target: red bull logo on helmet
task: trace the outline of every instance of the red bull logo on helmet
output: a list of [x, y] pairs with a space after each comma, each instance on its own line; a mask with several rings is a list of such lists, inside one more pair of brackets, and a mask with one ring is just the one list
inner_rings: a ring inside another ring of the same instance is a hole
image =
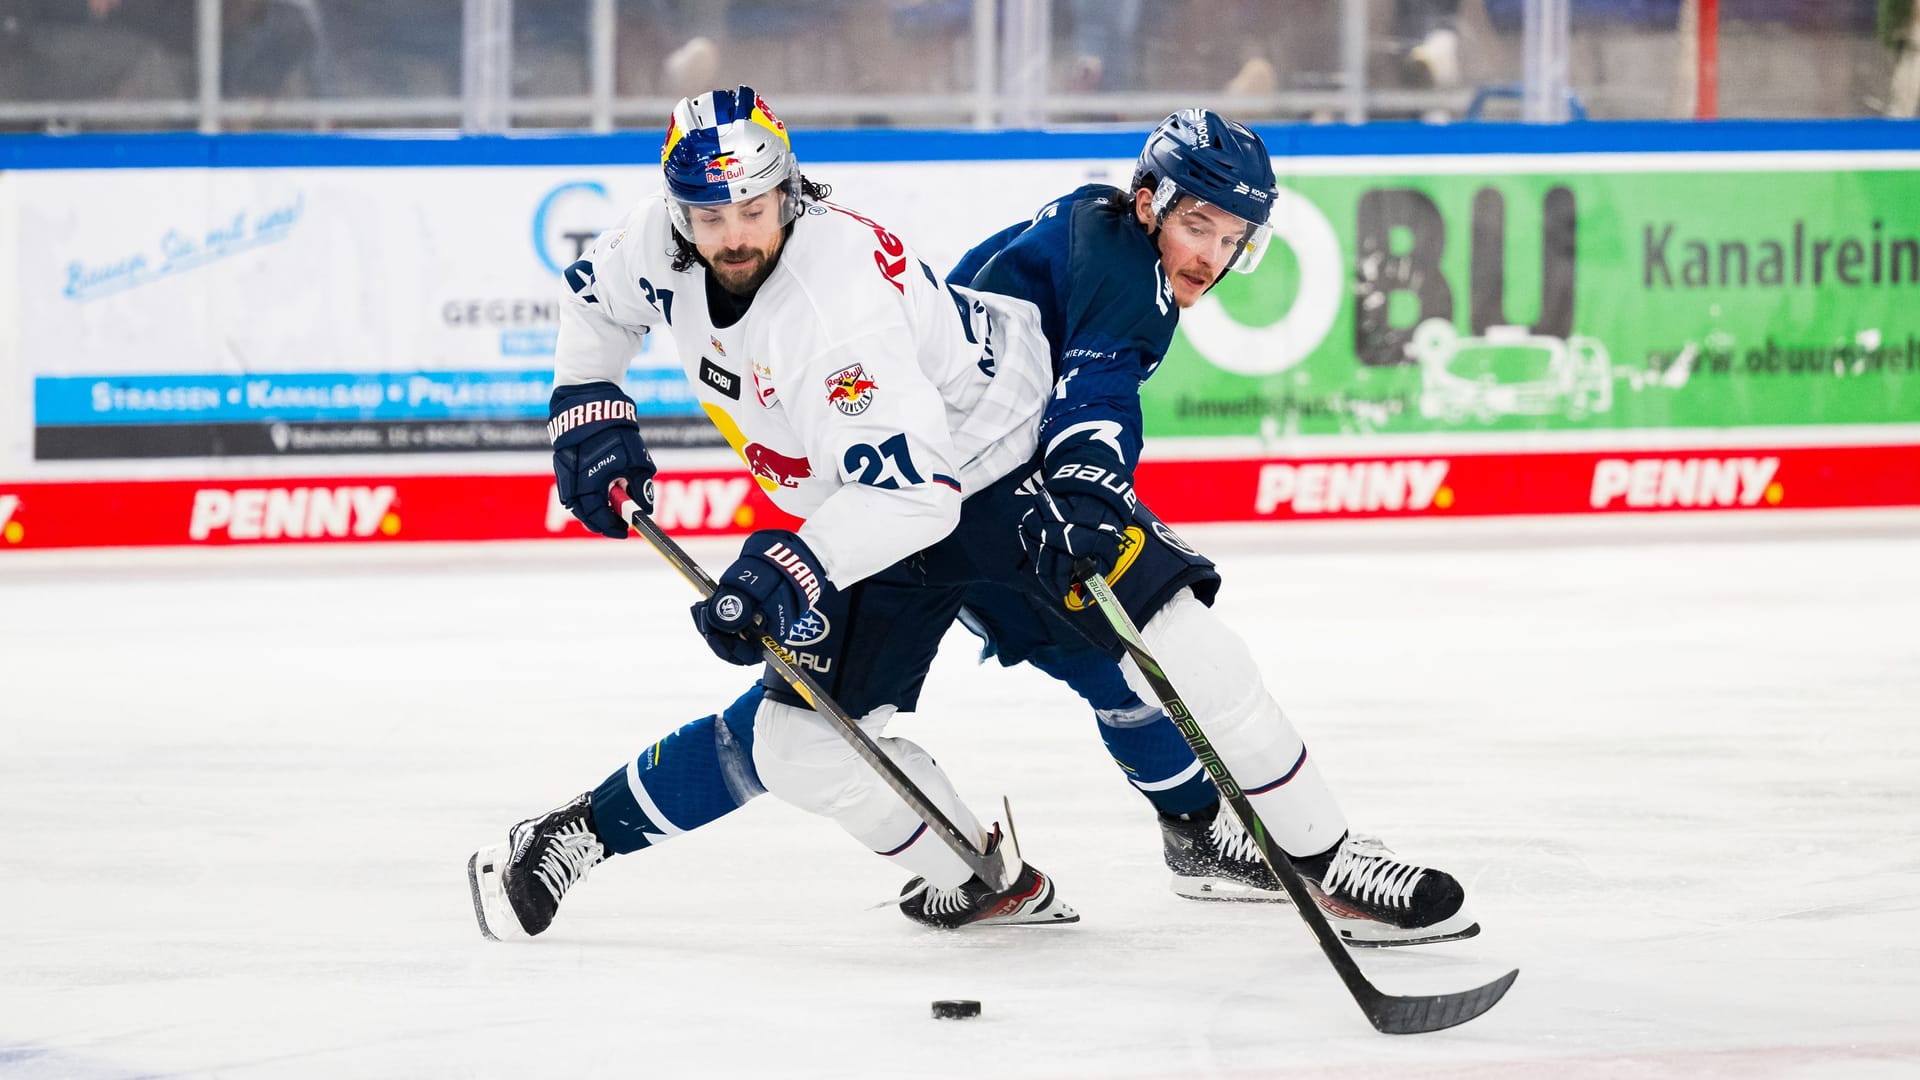
[[749, 442], [741, 450], [741, 455], [752, 475], [761, 480], [783, 487], [797, 487], [799, 481], [811, 477], [810, 463], [803, 457], [791, 457], [777, 452], [762, 444]]
[[826, 380], [828, 402], [847, 415], [858, 415], [865, 412], [871, 405], [877, 386], [876, 382], [866, 376], [861, 365], [856, 364], [835, 373]]
[[709, 160], [706, 167], [705, 179], [711, 183], [728, 183], [742, 179], [746, 174], [745, 165], [738, 158], [731, 155], [720, 155]]

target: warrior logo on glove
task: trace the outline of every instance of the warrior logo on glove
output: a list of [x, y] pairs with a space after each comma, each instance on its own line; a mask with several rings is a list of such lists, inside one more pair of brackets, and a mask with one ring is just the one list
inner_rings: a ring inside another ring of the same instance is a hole
[[568, 408], [551, 418], [547, 427], [550, 443], [558, 440], [561, 435], [585, 425], [607, 421], [619, 421], [636, 422], [636, 408], [631, 400], [625, 400], [621, 399], [609, 400], [595, 400]]
[[767, 547], [763, 555], [790, 576], [796, 586], [801, 590], [807, 603], [811, 607], [819, 602], [821, 595], [821, 586], [818, 576], [802, 557], [784, 544], [775, 541]]
[[627, 537], [629, 528], [608, 496], [610, 487], [619, 482], [644, 513], [652, 513], [655, 468], [637, 426], [635, 404], [617, 385], [602, 380], [556, 387], [550, 401], [549, 436], [552, 442], [557, 495], [561, 503], [590, 529], [612, 538]]
[[760, 663], [762, 635], [771, 636], [776, 642], [793, 639], [802, 622], [830, 586], [816, 566], [817, 560], [797, 534], [781, 530], [765, 530], [749, 535], [739, 558], [715, 580], [715, 593], [691, 608], [692, 620], [717, 656], [734, 664]]

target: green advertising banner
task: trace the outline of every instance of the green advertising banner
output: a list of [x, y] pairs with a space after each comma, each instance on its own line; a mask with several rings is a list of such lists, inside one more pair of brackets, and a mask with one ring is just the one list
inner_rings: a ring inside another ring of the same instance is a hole
[[1144, 388], [1148, 429], [1167, 436], [1263, 436], [1573, 431], [1920, 423], [1920, 174], [1897, 170], [1853, 171], [1609, 172], [1549, 174], [1298, 176], [1283, 180], [1274, 242], [1256, 273], [1232, 275], [1183, 317], [1169, 362]]

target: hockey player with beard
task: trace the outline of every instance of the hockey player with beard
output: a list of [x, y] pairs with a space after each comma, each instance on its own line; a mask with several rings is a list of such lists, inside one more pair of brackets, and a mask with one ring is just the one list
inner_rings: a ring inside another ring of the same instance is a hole
[[[1263, 689], [1246, 647], [1207, 612], [1218, 574], [1132, 497], [1130, 475], [1141, 445], [1137, 387], [1165, 355], [1179, 308], [1191, 305], [1229, 269], [1251, 269], [1258, 257], [1273, 189], [1272, 169], [1256, 136], [1214, 114], [1191, 111], [1170, 117], [1150, 138], [1129, 192], [1085, 187], [971, 252], [952, 277], [984, 290], [948, 289], [963, 324], [999, 312], [994, 294], [1018, 296], [1038, 306], [1056, 387], [1044, 404], [1044, 489], [1022, 493], [1001, 482], [971, 506], [973, 547], [994, 547], [984, 529], [1002, 528], [1019, 539], [1022, 550], [996, 555], [1003, 570], [1024, 562], [1042, 589], [1009, 590], [976, 551], [967, 568], [946, 568], [942, 595], [966, 604], [961, 616], [1007, 664], [1026, 660], [1071, 684], [1096, 707], [1109, 746], [1130, 771], [1160, 811], [1170, 865], [1183, 895], [1276, 898], [1277, 888], [1164, 715], [1141, 701], [1137, 672], [1114, 662], [1115, 642], [1072, 590], [1074, 565], [1088, 559], [1107, 574], [1128, 609], [1146, 620], [1148, 639], [1183, 687], [1204, 683], [1195, 712], [1237, 774], [1268, 779], [1252, 793], [1263, 818], [1311, 881], [1329, 913], [1354, 944], [1406, 944], [1468, 936], [1477, 931], [1450, 875], [1394, 860], [1379, 844], [1348, 836], [1341, 812], [1287, 720]], [[597, 861], [709, 822], [760, 792], [769, 723], [791, 692], [771, 684], [753, 689], [726, 711], [688, 725], [566, 807], [514, 827], [511, 850], [477, 854], [475, 866], [501, 869], [475, 875], [476, 906], [491, 895], [497, 925], [509, 898], [519, 930], [544, 930], [566, 889]], [[954, 885], [923, 877], [910, 884], [900, 905], [909, 916], [936, 926], [1011, 919], [979, 917], [1002, 906], [977, 878]], [[840, 672], [870, 657], [872, 643], [850, 642], [833, 627], [847, 594], [827, 595], [790, 636]], [[901, 671], [880, 670], [881, 714], [916, 698], [925, 660], [910, 655]], [[899, 584], [883, 575], [862, 588], [861, 611], [905, 609], [886, 592]], [[751, 649], [721, 648], [708, 603], [695, 616], [723, 656], [746, 662]], [[725, 285], [722, 266], [756, 261], [722, 250], [712, 272]], [[555, 441], [563, 498], [569, 490], [559, 440]], [[575, 484], [578, 504], [595, 494]]]
[[[783, 510], [804, 522], [797, 531], [765, 530], [750, 535], [711, 597], [692, 608], [694, 624], [716, 654], [735, 665], [760, 663], [760, 632], [788, 642], [811, 624], [855, 629], [848, 656], [822, 675], [827, 690], [976, 847], [1003, 860], [1007, 891], [987, 890], [958, 855], [934, 839], [902, 799], [788, 686], [769, 687], [754, 708], [749, 751], [754, 782], [800, 808], [831, 817], [858, 841], [915, 875], [915, 917], [930, 924], [1076, 921], [1045, 875], [1025, 864], [963, 805], [947, 777], [917, 744], [879, 736], [892, 712], [914, 707], [925, 670], [957, 604], [957, 582], [974, 572], [955, 528], [964, 519], [1000, 522], [1035, 453], [1038, 423], [1054, 378], [1033, 305], [947, 286], [897, 237], [875, 221], [833, 204], [799, 172], [785, 126], [749, 87], [684, 99], [674, 109], [661, 153], [667, 189], [597, 239], [565, 273], [572, 299], [562, 309], [549, 428], [560, 500], [592, 529], [617, 538], [629, 532], [608, 496], [616, 481], [649, 513], [654, 466], [640, 437], [634, 405], [617, 384], [649, 327], [671, 326], [688, 379], [704, 410]], [[661, 823], [589, 796], [512, 829], [508, 847], [470, 859], [470, 879], [483, 932], [495, 937], [542, 932], [567, 888], [616, 843]], [[907, 632], [918, 612], [946, 610], [917, 633]], [[990, 529], [1016, 548], [1010, 527]]]

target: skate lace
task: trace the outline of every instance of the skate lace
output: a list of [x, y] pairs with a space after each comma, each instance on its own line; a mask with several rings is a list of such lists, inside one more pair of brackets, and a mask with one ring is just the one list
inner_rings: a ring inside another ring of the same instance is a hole
[[968, 883], [948, 889], [937, 888], [923, 882], [921, 888], [924, 898], [922, 902], [923, 910], [932, 915], [941, 915], [962, 912], [972, 906], [972, 899], [969, 895]]
[[1414, 888], [1426, 872], [1424, 868], [1397, 861], [1380, 841], [1371, 838], [1350, 837], [1335, 855], [1322, 883], [1328, 893], [1343, 892], [1364, 902], [1404, 909], [1410, 907]]
[[589, 870], [604, 859], [604, 849], [584, 821], [576, 821], [554, 832], [533, 873], [558, 903], [571, 886], [584, 877]]
[[1245, 829], [1238, 816], [1223, 808], [1214, 818], [1209, 828], [1209, 835], [1220, 858], [1226, 861], [1250, 863], [1258, 860], [1258, 849], [1253, 837]]

